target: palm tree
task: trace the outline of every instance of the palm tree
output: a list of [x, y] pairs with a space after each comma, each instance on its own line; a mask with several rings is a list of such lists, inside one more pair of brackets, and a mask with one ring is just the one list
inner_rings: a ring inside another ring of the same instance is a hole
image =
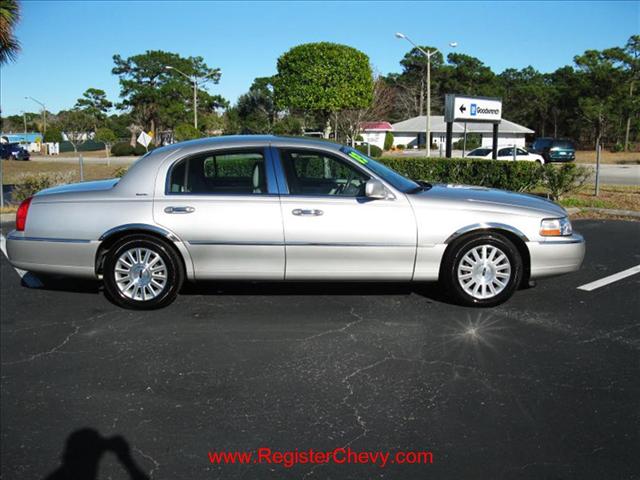
[[20, 8], [17, 0], [0, 0], [0, 65], [15, 60], [16, 56], [20, 49], [20, 44], [14, 35], [13, 31], [20, 17]]

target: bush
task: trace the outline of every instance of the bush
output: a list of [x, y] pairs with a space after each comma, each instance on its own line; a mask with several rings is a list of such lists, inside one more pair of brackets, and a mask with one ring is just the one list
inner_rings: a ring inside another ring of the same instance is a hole
[[364, 141], [364, 138], [360, 134], [356, 136], [355, 141], [359, 142]]
[[156, 148], [154, 144], [150, 143], [146, 149], [142, 144], [136, 143], [136, 145], [134, 149], [133, 150], [133, 155], [138, 156], [144, 155], [145, 154], [149, 151], [149, 152]]
[[134, 147], [131, 146], [129, 142], [119, 142], [114, 144], [111, 148], [111, 155], [116, 156], [128, 156], [133, 155], [134, 151]]
[[539, 164], [532, 162], [512, 162], [488, 160], [466, 159], [429, 159], [421, 157], [397, 158], [383, 157], [381, 162], [409, 178], [437, 183], [447, 183], [475, 185], [521, 192], [530, 191], [543, 184], [543, 169]]
[[561, 199], [564, 195], [579, 190], [590, 177], [592, 173], [587, 168], [571, 164], [560, 164], [562, 165], [546, 164], [543, 169], [543, 184], [548, 191], [550, 199], [556, 201]]
[[384, 150], [390, 150], [393, 146], [394, 137], [392, 133], [388, 131], [385, 133], [384, 146]]
[[75, 180], [75, 172], [71, 171], [65, 173], [47, 174], [43, 173], [39, 174], [26, 174], [20, 177], [16, 183], [12, 192], [12, 201], [19, 203], [44, 189], [59, 185], [70, 183]]
[[[466, 152], [480, 147], [482, 142], [482, 138], [480, 134], [471, 133], [467, 134], [466, 145]], [[452, 144], [452, 148], [457, 150], [461, 150], [465, 147], [464, 142], [464, 138], [457, 141]]]
[[407, 147], [403, 144], [398, 144], [397, 146], [396, 144], [396, 149], [399, 150], [403, 150]]
[[368, 154], [368, 149], [370, 146], [370, 153], [371, 157], [376, 158], [380, 157], [383, 154], [382, 149], [374, 145], [357, 145], [355, 148], [361, 152], [365, 154]]
[[624, 151], [624, 145], [621, 143], [616, 143], [616, 144], [612, 146], [610, 150], [612, 153], [616, 153]]

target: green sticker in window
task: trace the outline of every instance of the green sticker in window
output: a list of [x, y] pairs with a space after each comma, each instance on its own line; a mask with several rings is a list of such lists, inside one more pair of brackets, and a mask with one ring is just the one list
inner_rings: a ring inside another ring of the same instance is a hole
[[366, 158], [354, 151], [349, 152], [349, 156], [356, 160], [360, 163], [364, 165], [365, 165], [368, 163], [368, 159]]

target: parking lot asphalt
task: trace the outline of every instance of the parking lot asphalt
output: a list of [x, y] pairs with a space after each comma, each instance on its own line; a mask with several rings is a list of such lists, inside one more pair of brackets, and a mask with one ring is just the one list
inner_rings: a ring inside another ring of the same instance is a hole
[[[640, 264], [640, 223], [584, 220], [574, 224], [588, 241], [584, 267], [574, 274], [540, 281], [536, 287], [519, 291], [511, 301], [497, 308], [476, 310], [449, 305], [432, 286], [361, 284], [209, 284], [190, 288], [172, 305], [161, 311], [135, 312], [119, 309], [106, 300], [96, 284], [45, 277], [42, 289], [27, 288], [3, 255], [1, 261], [1, 479], [61, 478], [62, 467], [86, 473], [76, 478], [232, 479], [273, 478], [569, 479], [640, 478], [640, 274], [586, 293], [576, 287]], [[331, 450], [342, 445], [357, 450], [428, 450], [434, 455], [431, 465], [298, 465], [291, 468], [269, 464], [212, 465], [206, 452], [218, 450]]]

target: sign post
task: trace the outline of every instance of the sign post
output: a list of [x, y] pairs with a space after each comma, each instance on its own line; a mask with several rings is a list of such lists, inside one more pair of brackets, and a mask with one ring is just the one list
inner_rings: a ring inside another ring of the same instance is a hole
[[502, 114], [502, 102], [500, 98], [484, 97], [475, 97], [451, 94], [446, 94], [445, 99], [445, 119], [447, 131], [446, 144], [446, 157], [451, 159], [451, 150], [453, 122], [465, 122], [465, 128], [467, 122], [481, 122], [493, 124], [493, 149], [492, 158], [497, 159], [498, 130]]

